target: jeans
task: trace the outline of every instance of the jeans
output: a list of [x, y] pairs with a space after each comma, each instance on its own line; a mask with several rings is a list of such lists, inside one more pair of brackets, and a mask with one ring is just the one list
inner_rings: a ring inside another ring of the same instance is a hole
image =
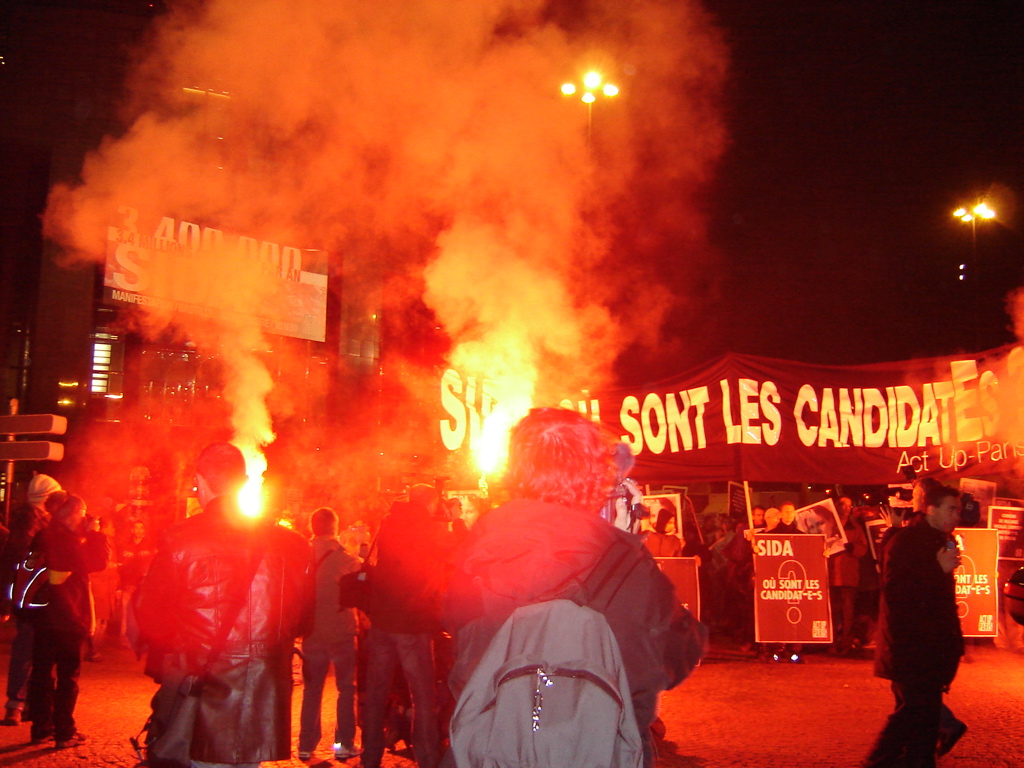
[[891, 685], [896, 705], [894, 712], [890, 715], [872, 751], [864, 763], [864, 768], [882, 768], [888, 766], [905, 766], [909, 768], [934, 768], [942, 707], [942, 686], [936, 683], [906, 682], [893, 681]]
[[434, 768], [438, 761], [440, 745], [431, 634], [390, 633], [371, 626], [367, 634], [368, 652], [365, 699], [363, 715], [363, 743], [362, 768], [380, 768], [384, 750], [384, 720], [387, 701], [396, 664], [400, 663], [408, 684], [413, 706], [413, 749], [418, 768]]
[[259, 768], [262, 763], [235, 763], [231, 764], [217, 763], [213, 763], [194, 760], [190, 760], [190, 768]]
[[[75, 732], [74, 710], [79, 690], [78, 681], [81, 665], [84, 636], [77, 633], [57, 632], [46, 627], [36, 625], [34, 633], [32, 667], [28, 691], [28, 706], [32, 717], [31, 738], [36, 739], [47, 738], [52, 734], [57, 741], [69, 740]], [[56, 684], [53, 675], [56, 667]]]
[[328, 643], [311, 643], [305, 640], [302, 645], [302, 664], [303, 688], [298, 746], [299, 752], [312, 752], [320, 742], [322, 734], [321, 705], [324, 686], [329, 669], [333, 664], [337, 691], [336, 722], [333, 741], [349, 747], [354, 746], [355, 730], [355, 681], [355, 637], [348, 637], [340, 641]]
[[15, 616], [16, 632], [11, 644], [6, 694], [7, 698], [6, 709], [23, 711], [25, 707], [29, 675], [32, 667], [32, 651], [34, 627], [31, 621]]

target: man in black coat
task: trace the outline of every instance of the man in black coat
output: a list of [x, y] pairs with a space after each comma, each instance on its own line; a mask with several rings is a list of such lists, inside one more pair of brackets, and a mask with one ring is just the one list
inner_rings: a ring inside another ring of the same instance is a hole
[[409, 501], [397, 501], [382, 522], [369, 557], [374, 566], [367, 612], [371, 625], [366, 637], [367, 663], [362, 716], [363, 749], [362, 768], [379, 768], [384, 750], [384, 731], [387, 703], [395, 668], [400, 665], [407, 681], [413, 708], [413, 750], [418, 768], [434, 768], [440, 757], [440, 734], [436, 696], [433, 639], [440, 628], [439, 605], [450, 554], [451, 537], [434, 517], [437, 504], [437, 492], [430, 485], [417, 484], [409, 490]]
[[960, 563], [959, 551], [951, 535], [960, 520], [959, 490], [936, 484], [928, 488], [924, 496], [924, 514], [915, 515], [904, 528], [894, 529], [882, 548], [882, 590], [875, 667], [875, 675], [891, 680], [896, 706], [864, 765], [871, 768], [900, 765], [913, 768], [934, 766], [942, 706], [942, 695], [954, 680], [963, 650], [963, 640], [957, 610], [953, 572]]
[[203, 682], [190, 748], [191, 764], [258, 766], [261, 761], [288, 760], [291, 751], [292, 657], [294, 639], [309, 631], [307, 607], [312, 600], [307, 573], [311, 552], [308, 543], [295, 533], [266, 519], [245, 517], [238, 504], [238, 493], [247, 480], [245, 459], [236, 445], [217, 441], [206, 446], [195, 461], [197, 497], [204, 510], [163, 532], [155, 557], [135, 596], [140, 635], [151, 651], [147, 669], [161, 684], [153, 709], [159, 713], [163, 698], [175, 695], [182, 674], [202, 676]]

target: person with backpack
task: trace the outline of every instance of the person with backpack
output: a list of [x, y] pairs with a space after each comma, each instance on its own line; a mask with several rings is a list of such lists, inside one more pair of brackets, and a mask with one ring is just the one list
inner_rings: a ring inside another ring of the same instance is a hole
[[32, 615], [34, 634], [31, 674], [29, 680], [27, 703], [32, 723], [30, 734], [32, 743], [39, 744], [54, 738], [57, 750], [81, 745], [86, 739], [75, 727], [74, 712], [79, 689], [78, 680], [86, 638], [92, 633], [94, 619], [89, 584], [89, 574], [105, 570], [110, 556], [110, 547], [106, 537], [94, 527], [95, 520], [86, 517], [86, 505], [81, 497], [59, 490], [48, 497], [46, 507], [51, 516], [50, 523], [37, 534], [31, 546], [32, 558], [45, 566], [44, 606]]
[[347, 553], [337, 539], [338, 517], [332, 508], [322, 506], [313, 513], [310, 520], [312, 532], [312, 571], [315, 584], [313, 599], [313, 617], [310, 633], [301, 639], [303, 688], [298, 745], [299, 760], [310, 761], [322, 735], [321, 715], [323, 690], [329, 668], [333, 665], [337, 690], [336, 719], [333, 742], [334, 757], [343, 761], [360, 753], [355, 746], [355, 674], [357, 622], [355, 608], [339, 608], [339, 581], [343, 575], [359, 570], [360, 562]]
[[62, 490], [60, 484], [47, 474], [35, 473], [27, 487], [27, 501], [10, 512], [10, 534], [0, 554], [0, 613], [5, 621], [9, 616], [15, 619], [16, 631], [11, 644], [7, 681], [5, 715], [0, 724], [4, 726], [15, 726], [22, 722], [26, 704], [27, 688], [31, 667], [33, 636], [32, 610], [14, 605], [13, 590], [17, 567], [29, 554], [31, 544], [35, 536], [49, 521], [49, 514], [45, 509], [45, 501], [51, 494]]
[[455, 557], [455, 571], [445, 598], [443, 618], [456, 643], [457, 656], [448, 681], [458, 702], [451, 726], [452, 759], [459, 768], [488, 764], [650, 766], [654, 760], [650, 728], [655, 719], [658, 694], [681, 683], [700, 659], [706, 647], [706, 632], [676, 600], [672, 585], [635, 534], [623, 502], [617, 515], [602, 513], [622, 479], [616, 469], [616, 442], [596, 423], [569, 409], [534, 409], [511, 430], [506, 485], [512, 499], [480, 519]]

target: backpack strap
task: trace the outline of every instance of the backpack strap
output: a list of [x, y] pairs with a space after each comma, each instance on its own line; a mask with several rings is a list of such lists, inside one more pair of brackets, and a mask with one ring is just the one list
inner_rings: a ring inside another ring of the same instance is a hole
[[580, 605], [587, 606], [600, 613], [604, 613], [621, 587], [640, 562], [639, 550], [621, 537], [617, 537], [602, 555], [597, 564], [588, 576], [580, 585], [580, 589], [572, 599]]
[[340, 547], [335, 549], [330, 549], [312, 563], [312, 574], [315, 575], [318, 571], [320, 567], [329, 556], [335, 552], [339, 551]]

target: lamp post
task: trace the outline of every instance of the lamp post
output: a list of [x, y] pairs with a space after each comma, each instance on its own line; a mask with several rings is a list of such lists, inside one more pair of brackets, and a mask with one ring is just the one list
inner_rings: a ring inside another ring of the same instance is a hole
[[[971, 224], [972, 245], [971, 260], [971, 267], [976, 283], [978, 270], [977, 255], [977, 224], [979, 219], [988, 220], [996, 217], [996, 212], [984, 202], [979, 202], [971, 208], [961, 207], [953, 212], [953, 216], [962, 222]], [[965, 281], [966, 264], [960, 264], [959, 281]]]
[[[606, 82], [601, 74], [595, 71], [590, 71], [585, 74], [582, 80], [582, 93], [579, 99], [587, 105], [588, 112], [587, 137], [588, 148], [592, 140], [592, 119], [593, 105], [599, 95], [609, 98], [618, 95], [619, 89], [616, 85]], [[581, 89], [574, 83], [568, 82], [561, 85], [561, 93], [565, 96], [575, 96]]]

